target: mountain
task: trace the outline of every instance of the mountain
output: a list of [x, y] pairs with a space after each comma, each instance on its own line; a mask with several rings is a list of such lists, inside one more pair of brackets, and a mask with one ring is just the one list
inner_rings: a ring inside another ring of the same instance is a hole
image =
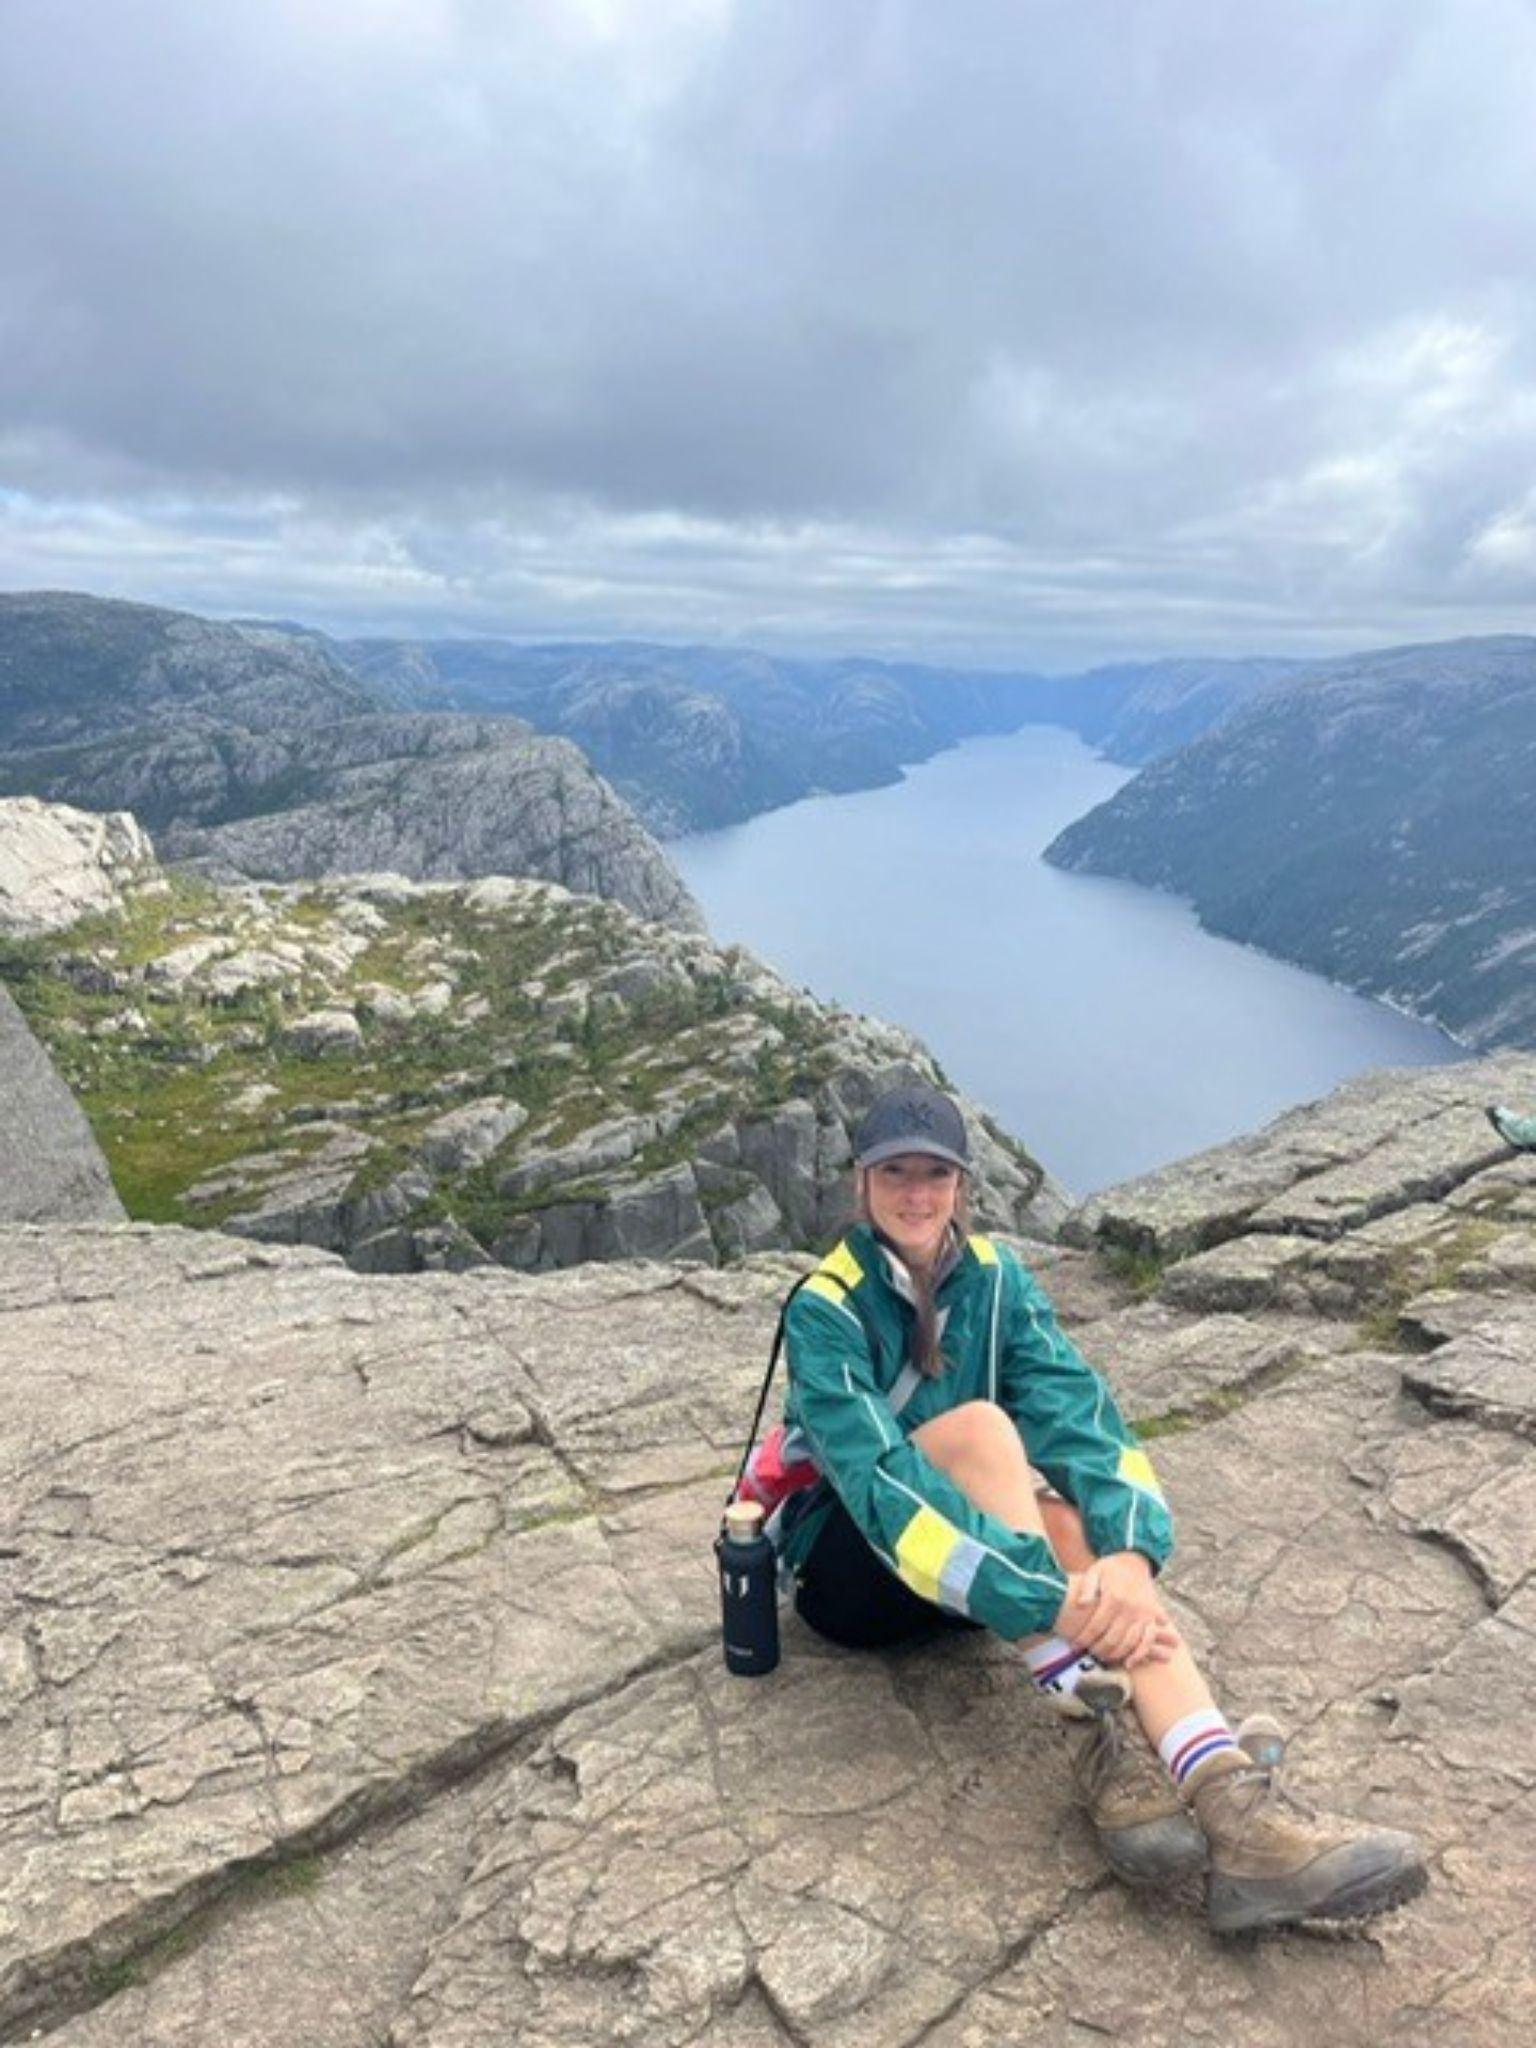
[[[524, 645], [504, 640], [343, 640], [287, 619], [220, 625], [184, 614], [65, 593], [0, 597], [0, 791], [134, 813], [171, 854], [184, 851], [183, 835], [306, 807], [305, 841], [323, 845], [313, 809], [361, 799], [360, 776], [335, 786], [338, 747], [356, 771], [370, 749], [377, 787], [411, 793], [391, 775], [412, 758], [499, 748], [496, 721], [572, 742], [650, 831], [663, 837], [730, 824], [813, 793], [871, 788], [961, 740], [1043, 722], [1069, 726], [1108, 756], [1137, 766], [1208, 728], [1295, 666], [1281, 662], [1191, 659], [1103, 668], [1074, 678], [857, 659], [788, 659], [743, 649], [621, 641]], [[225, 835], [224, 853], [255, 860], [283, 839], [276, 829]], [[484, 857], [510, 864], [527, 857], [514, 849], [464, 857], [462, 873]], [[405, 847], [386, 863], [417, 874], [412, 855]]]
[[380, 640], [322, 642], [366, 686], [402, 705], [507, 714], [574, 740], [652, 829], [664, 837], [728, 824], [813, 793], [858, 790], [898, 779], [902, 769], [962, 740], [1046, 722], [1071, 727], [1109, 757], [1136, 766], [1211, 726], [1296, 665], [1276, 660], [1185, 660], [1124, 665], [1056, 679], [1030, 672], [982, 671], [855, 658], [806, 661], [735, 649], [632, 642], [530, 645], [491, 640], [412, 642]]
[[1065, 722], [1100, 753], [1121, 764], [1139, 767], [1174, 751], [1221, 724], [1262, 694], [1305, 673], [1305, 663], [1257, 656], [1249, 659], [1182, 658], [1096, 668], [1077, 679], [1065, 704]]
[[1536, 1045], [1536, 841], [1530, 826], [1536, 779], [1536, 639], [1512, 636], [1385, 650], [1307, 671], [1275, 685], [1205, 736], [1152, 766], [1056, 839], [1045, 857], [1061, 867], [1118, 876], [1187, 896], [1207, 926], [1430, 1019], [1473, 1046]]
[[1043, 678], [923, 668], [862, 660], [798, 661], [739, 650], [626, 642], [526, 646], [491, 640], [404, 642], [327, 642], [330, 651], [370, 688], [390, 694], [397, 702], [512, 715], [574, 740], [651, 828], [665, 836], [726, 825], [817, 791], [847, 791], [897, 779], [903, 767], [973, 734], [1011, 730], [1027, 720]]
[[0, 755], [76, 746], [149, 729], [210, 725], [268, 734], [376, 711], [379, 701], [319, 644], [277, 631], [239, 629], [170, 610], [68, 593], [0, 594]]
[[370, 868], [426, 879], [524, 873], [619, 901], [643, 916], [698, 930], [703, 918], [669, 858], [576, 748], [513, 719], [395, 711], [312, 637], [276, 629], [224, 626], [174, 612], [71, 595], [0, 596], [0, 795], [31, 795], [96, 811], [129, 811], [154, 834], [167, 857], [215, 860], [223, 870], [276, 879]]

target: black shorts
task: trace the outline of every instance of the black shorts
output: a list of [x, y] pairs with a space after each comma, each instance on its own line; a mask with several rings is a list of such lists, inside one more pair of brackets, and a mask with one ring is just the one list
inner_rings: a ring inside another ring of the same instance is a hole
[[836, 1500], [799, 1573], [795, 1601], [797, 1613], [819, 1634], [845, 1648], [875, 1649], [926, 1636], [946, 1628], [978, 1626], [963, 1617], [951, 1614], [916, 1594], [881, 1561], [840, 1501]]

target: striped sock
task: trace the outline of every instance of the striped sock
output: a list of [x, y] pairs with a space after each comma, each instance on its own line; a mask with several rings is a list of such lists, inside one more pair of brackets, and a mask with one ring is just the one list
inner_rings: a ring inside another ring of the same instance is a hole
[[1098, 1660], [1090, 1654], [1081, 1651], [1063, 1638], [1052, 1637], [1025, 1651], [1025, 1662], [1041, 1692], [1061, 1700], [1075, 1693], [1082, 1678], [1103, 1668]]
[[1159, 1754], [1177, 1787], [1182, 1787], [1199, 1767], [1223, 1751], [1237, 1751], [1238, 1745], [1228, 1722], [1220, 1712], [1213, 1708], [1194, 1712], [1177, 1721], [1163, 1736], [1157, 1745]]

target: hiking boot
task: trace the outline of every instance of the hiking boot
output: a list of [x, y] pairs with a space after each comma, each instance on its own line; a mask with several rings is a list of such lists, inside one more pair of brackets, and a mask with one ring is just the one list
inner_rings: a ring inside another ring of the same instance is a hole
[[1236, 1731], [1241, 1748], [1214, 1756], [1194, 1773], [1186, 1790], [1209, 1846], [1208, 1917], [1213, 1933], [1230, 1934], [1259, 1931], [1310, 1919], [1357, 1920], [1388, 1911], [1421, 1891], [1428, 1877], [1414, 1838], [1398, 1830], [1373, 1828], [1312, 1812], [1281, 1790], [1279, 1779], [1285, 1737], [1269, 1716], [1255, 1716]]
[[1073, 1759], [1073, 1776], [1079, 1795], [1096, 1829], [1105, 1860], [1115, 1875], [1130, 1885], [1162, 1884], [1204, 1870], [1207, 1860], [1205, 1838], [1129, 1709], [1130, 1684], [1118, 1670], [1085, 1677], [1077, 1689], [1078, 1717], [1092, 1720]]
[[1269, 1714], [1259, 1713], [1245, 1717], [1233, 1733], [1239, 1746], [1256, 1763], [1278, 1773], [1285, 1756], [1287, 1738], [1279, 1721]]
[[1132, 1684], [1122, 1669], [1112, 1667], [1101, 1667], [1085, 1672], [1072, 1692], [1048, 1692], [1043, 1695], [1063, 1717], [1080, 1721], [1095, 1719], [1129, 1705], [1132, 1698]]

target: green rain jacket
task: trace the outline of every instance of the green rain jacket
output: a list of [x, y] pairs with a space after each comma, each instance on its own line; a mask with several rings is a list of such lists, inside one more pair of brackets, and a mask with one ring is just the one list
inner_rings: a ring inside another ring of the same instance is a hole
[[1173, 1550], [1172, 1521], [1149, 1459], [1123, 1420], [1106, 1385], [1061, 1331], [1047, 1297], [1015, 1256], [985, 1236], [972, 1236], [936, 1293], [946, 1370], [936, 1377], [919, 1376], [909, 1361], [915, 1314], [902, 1286], [901, 1268], [867, 1225], [856, 1225], [804, 1284], [789, 1307], [786, 1330], [789, 1388], [785, 1421], [805, 1436], [825, 1482], [798, 1498], [780, 1533], [781, 1556], [791, 1571], [804, 1564], [836, 1495], [883, 1562], [917, 1593], [950, 1612], [968, 1616], [1010, 1640], [1051, 1629], [1067, 1594], [1067, 1578], [1044, 1539], [1015, 1531], [977, 1508], [909, 1439], [920, 1424], [967, 1401], [985, 1399], [1002, 1407], [1018, 1425], [1032, 1466], [1080, 1512], [1096, 1555], [1137, 1550], [1158, 1570]]

